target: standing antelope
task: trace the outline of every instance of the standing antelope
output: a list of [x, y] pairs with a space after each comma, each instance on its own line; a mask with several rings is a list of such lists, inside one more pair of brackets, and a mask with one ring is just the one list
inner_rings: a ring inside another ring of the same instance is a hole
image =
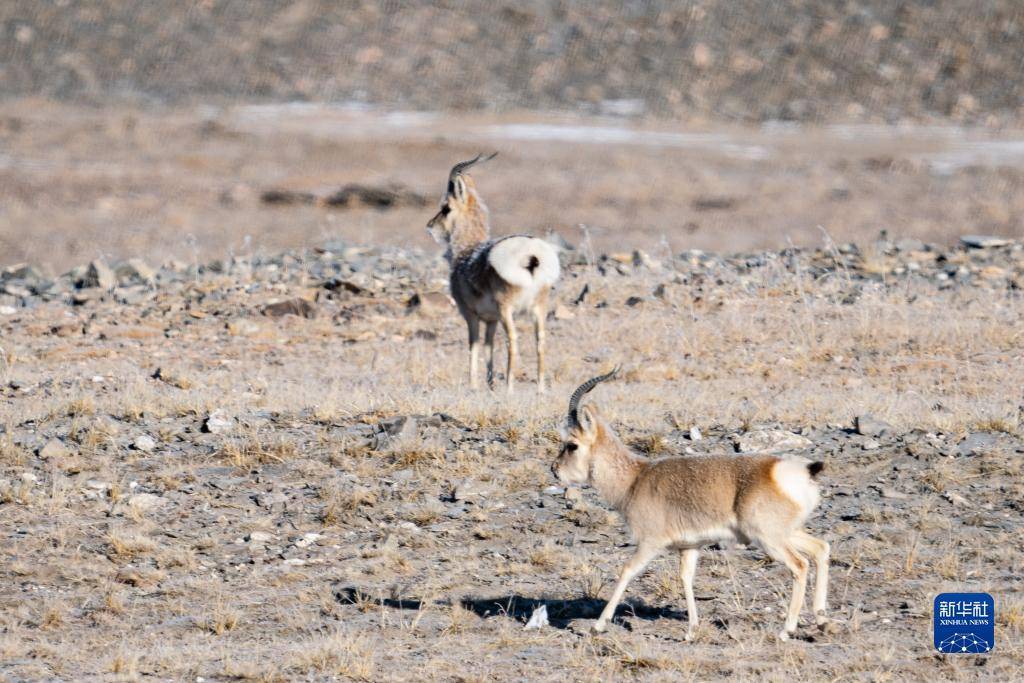
[[508, 392], [512, 393], [518, 355], [517, 335], [513, 315], [520, 311], [529, 310], [534, 318], [537, 353], [538, 392], [544, 392], [544, 342], [548, 295], [560, 274], [558, 255], [554, 246], [540, 239], [523, 235], [516, 235], [490, 240], [489, 213], [476, 190], [473, 180], [466, 172], [473, 164], [494, 158], [495, 153], [456, 164], [450, 172], [445, 193], [438, 212], [427, 224], [428, 233], [445, 248], [450, 268], [450, 286], [452, 295], [468, 326], [470, 353], [470, 384], [473, 389], [478, 388], [477, 368], [479, 353], [480, 321], [486, 325], [484, 340], [487, 356], [487, 383], [493, 388], [494, 337], [497, 324], [501, 323], [507, 335], [508, 355], [506, 378]]
[[618, 369], [583, 383], [570, 397], [567, 428], [560, 452], [551, 469], [562, 483], [589, 483], [613, 507], [623, 514], [636, 540], [638, 549], [623, 569], [610, 600], [592, 628], [594, 632], [604, 632], [629, 582], [665, 549], [680, 551], [681, 573], [689, 621], [686, 639], [692, 640], [698, 621], [692, 585], [700, 547], [720, 541], [757, 542], [770, 557], [786, 565], [793, 574], [792, 595], [781, 639], [786, 640], [794, 632], [803, 603], [809, 564], [804, 554], [813, 557], [817, 568], [813, 607], [819, 627], [824, 628], [830, 544], [805, 532], [802, 527], [820, 499], [814, 477], [823, 469], [823, 463], [805, 459], [758, 455], [669, 457], [653, 460], [634, 454], [620, 440], [591, 404], [579, 410], [580, 399], [598, 384], [613, 377]]

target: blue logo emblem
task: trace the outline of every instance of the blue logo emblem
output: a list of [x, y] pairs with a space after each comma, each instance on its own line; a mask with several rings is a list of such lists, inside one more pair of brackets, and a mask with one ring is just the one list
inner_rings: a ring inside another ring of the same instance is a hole
[[994, 647], [994, 599], [987, 593], [942, 593], [934, 599], [933, 626], [933, 643], [938, 652], [953, 654], [981, 654], [990, 652]]

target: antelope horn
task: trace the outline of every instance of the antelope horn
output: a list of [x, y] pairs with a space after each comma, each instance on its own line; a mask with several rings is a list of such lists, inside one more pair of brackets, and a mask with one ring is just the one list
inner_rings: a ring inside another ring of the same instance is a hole
[[600, 383], [614, 378], [622, 367], [619, 365], [606, 374], [591, 378], [579, 386], [573, 393], [570, 399], [568, 414], [568, 422], [570, 428], [579, 426], [578, 413], [578, 409], [579, 403], [583, 396], [591, 391], [596, 386]]
[[450, 172], [448, 182], [448, 190], [449, 194], [453, 191], [455, 179], [473, 165], [491, 160], [499, 153], [495, 152], [487, 156], [480, 154], [470, 160], [460, 162], [454, 165]]

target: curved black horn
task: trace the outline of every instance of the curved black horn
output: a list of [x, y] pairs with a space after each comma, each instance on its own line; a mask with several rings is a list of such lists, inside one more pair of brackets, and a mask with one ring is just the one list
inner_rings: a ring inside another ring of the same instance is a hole
[[486, 156], [479, 154], [471, 160], [463, 161], [458, 163], [453, 166], [450, 172], [448, 182], [448, 192], [451, 193], [454, 188], [454, 180], [469, 168], [475, 164], [485, 162], [490, 160], [497, 156], [498, 152], [494, 152]]
[[578, 416], [578, 409], [579, 403], [583, 396], [588, 393], [596, 386], [600, 383], [614, 378], [620, 370], [622, 366], [616, 366], [613, 370], [603, 375], [591, 378], [579, 386], [573, 393], [570, 399], [568, 414], [568, 420], [570, 428], [579, 425]]

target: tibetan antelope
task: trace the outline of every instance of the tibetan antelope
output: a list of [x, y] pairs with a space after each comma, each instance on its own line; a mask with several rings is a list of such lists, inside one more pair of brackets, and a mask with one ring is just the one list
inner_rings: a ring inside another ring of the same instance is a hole
[[497, 324], [501, 323], [506, 333], [508, 350], [506, 380], [508, 392], [512, 393], [518, 355], [518, 342], [514, 319], [516, 312], [529, 311], [534, 319], [537, 354], [538, 392], [544, 392], [544, 345], [548, 295], [561, 273], [556, 247], [543, 240], [525, 235], [514, 235], [491, 240], [489, 214], [466, 170], [476, 163], [494, 158], [495, 153], [455, 164], [451, 170], [439, 210], [427, 224], [428, 233], [445, 249], [450, 268], [450, 288], [459, 310], [467, 323], [470, 349], [470, 386], [478, 389], [477, 367], [479, 354], [480, 322], [485, 324], [484, 343], [487, 359], [487, 385], [493, 387], [494, 338]]
[[787, 640], [794, 631], [803, 605], [808, 568], [807, 554], [813, 557], [817, 567], [813, 606], [818, 626], [824, 629], [830, 544], [806, 533], [802, 527], [820, 500], [815, 478], [824, 464], [801, 458], [758, 455], [669, 457], [651, 460], [629, 451], [592, 404], [579, 409], [580, 399], [598, 384], [613, 377], [618, 369], [583, 383], [571, 396], [562, 448], [551, 469], [561, 483], [590, 484], [614, 508], [623, 514], [637, 542], [637, 549], [622, 570], [612, 596], [591, 630], [603, 633], [629, 582], [666, 548], [680, 552], [680, 569], [689, 619], [687, 640], [693, 639], [698, 620], [692, 585], [700, 547], [727, 540], [759, 544], [770, 557], [786, 565], [793, 574], [792, 596], [780, 639]]

